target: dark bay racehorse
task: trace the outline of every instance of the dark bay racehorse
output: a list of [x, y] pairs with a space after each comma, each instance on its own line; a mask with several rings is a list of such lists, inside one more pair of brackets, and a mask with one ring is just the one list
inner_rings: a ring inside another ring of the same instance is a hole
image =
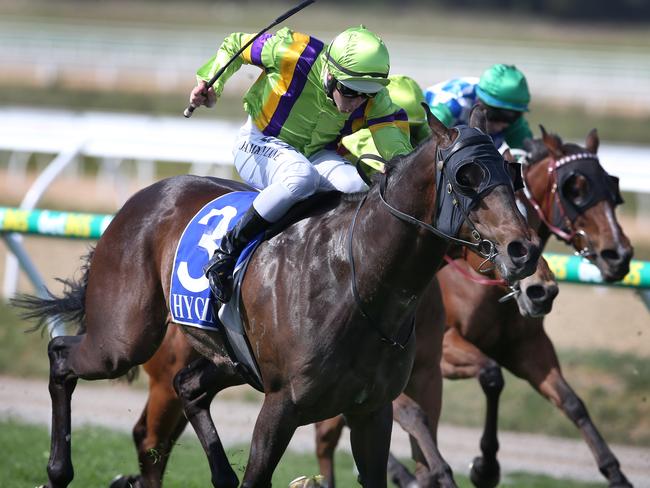
[[[434, 386], [440, 363], [443, 376], [449, 379], [478, 378], [487, 400], [486, 421], [480, 445], [483, 454], [472, 463], [471, 480], [478, 487], [492, 487], [498, 485], [500, 470], [496, 456], [498, 449], [497, 432], [498, 400], [504, 385], [501, 366], [530, 383], [536, 390], [560, 409], [578, 427], [594, 455], [599, 469], [613, 488], [631, 486], [622, 472], [619, 463], [592, 421], [583, 403], [563, 377], [555, 350], [543, 327], [543, 318], [539, 314], [547, 313], [557, 290], [550, 280], [544, 262], [540, 258], [537, 273], [523, 281], [517, 307], [514, 302], [498, 303], [509, 290], [498, 286], [485, 286], [465, 278], [452, 266], [443, 267], [436, 275], [443, 293], [447, 328], [444, 335], [442, 361], [439, 356], [428, 352], [426, 335], [417, 327], [418, 344], [413, 372], [405, 391], [426, 413], [427, 426], [434, 437], [439, 415], [439, 394]], [[574, 144], [563, 144], [558, 136], [548, 134], [542, 127], [542, 140], [531, 141], [529, 162], [523, 170], [530, 198], [519, 195], [527, 206], [529, 220], [545, 241], [553, 234], [569, 243], [578, 252], [596, 264], [606, 281], [618, 281], [627, 274], [632, 253], [630, 243], [616, 219], [615, 207], [620, 201], [616, 180], [605, 173], [597, 161], [598, 137], [595, 130], [588, 134], [584, 148]], [[343, 422], [335, 419], [318, 426], [319, 454], [331, 455]], [[477, 268], [482, 263], [469, 254], [466, 261], [455, 261], [465, 269]], [[523, 284], [536, 276], [544, 278], [531, 288]], [[433, 330], [441, 317], [432, 316]], [[431, 468], [438, 471], [445, 468], [445, 464]], [[419, 482], [428, 475], [418, 474]], [[320, 462], [327, 469], [329, 460]], [[522, 299], [529, 301], [528, 305], [522, 304]]]
[[[467, 154], [493, 154], [491, 142], [476, 129], [449, 130], [435, 118], [429, 120], [434, 136], [409, 156], [394, 161], [382, 183], [361, 196], [332, 195], [323, 205], [258, 248], [242, 285], [242, 308], [246, 330], [263, 377], [265, 396], [253, 433], [250, 455], [242, 486], [270, 486], [273, 472], [297, 426], [345, 413], [351, 432], [352, 449], [363, 486], [385, 486], [392, 417], [391, 402], [402, 391], [412, 366], [415, 340], [412, 330], [413, 312], [445, 252], [448, 243], [429, 223], [434, 222], [442, 196], [436, 189], [437, 171], [442, 170], [449, 204], [471, 201], [471, 205], [459, 204], [464, 217], [456, 235], [490, 258], [509, 281], [532, 274], [539, 254], [538, 238], [519, 215], [502, 159], [497, 155], [478, 160]], [[84, 334], [54, 338], [49, 344], [51, 397], [53, 410], [52, 439], [48, 473], [50, 487], [65, 487], [72, 481], [70, 400], [78, 379], [115, 378], [150, 359], [163, 341], [169, 320], [169, 280], [176, 244], [187, 222], [211, 199], [245, 186], [219, 179], [184, 176], [163, 180], [135, 194], [116, 215], [95, 248], [84, 277], [61, 298], [23, 300], [22, 306], [32, 306], [32, 316], [67, 315], [81, 320]], [[226, 457], [206, 406], [205, 384], [216, 391], [245, 382], [227, 356], [219, 333], [183, 326], [189, 341], [203, 356], [175, 376], [175, 387], [208, 455], [214, 486], [237, 486], [238, 480]], [[484, 128], [484, 115], [477, 111], [472, 126]]]

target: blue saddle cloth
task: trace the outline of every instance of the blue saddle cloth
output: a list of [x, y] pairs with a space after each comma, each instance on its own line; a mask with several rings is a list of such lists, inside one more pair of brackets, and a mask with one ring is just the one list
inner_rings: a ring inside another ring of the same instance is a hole
[[[229, 193], [209, 202], [193, 217], [184, 230], [177, 247], [172, 273], [169, 300], [169, 305], [173, 322], [206, 329], [218, 329], [222, 324], [214, 315], [211, 303], [212, 299], [208, 281], [203, 272], [203, 267], [215, 251], [226, 232], [234, 227], [237, 222], [251, 205], [258, 193], [254, 191], [242, 191]], [[236, 267], [238, 269], [259, 243], [260, 237], [250, 243], [239, 258]], [[238, 297], [234, 297], [230, 302], [235, 302]]]

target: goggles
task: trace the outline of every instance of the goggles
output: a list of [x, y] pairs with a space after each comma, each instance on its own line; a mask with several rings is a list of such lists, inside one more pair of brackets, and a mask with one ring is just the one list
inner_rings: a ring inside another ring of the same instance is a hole
[[348, 98], [359, 98], [357, 97], [371, 98], [375, 97], [376, 93], [365, 93], [356, 91], [344, 85], [337, 80], [336, 83], [336, 88], [343, 97]]
[[518, 120], [522, 116], [522, 112], [518, 111], [497, 108], [486, 105], [486, 116], [488, 121], [493, 122], [499, 122], [511, 124]]

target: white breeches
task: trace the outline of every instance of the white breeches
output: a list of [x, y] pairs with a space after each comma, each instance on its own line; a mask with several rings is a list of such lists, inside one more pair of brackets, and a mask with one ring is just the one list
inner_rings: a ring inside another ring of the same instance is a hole
[[235, 167], [243, 180], [261, 191], [253, 203], [256, 210], [266, 221], [273, 222], [279, 220], [294, 204], [320, 191], [338, 190], [347, 194], [366, 190], [367, 186], [358, 174], [356, 168], [334, 151], [322, 150], [308, 158], [290, 145], [275, 137], [264, 135], [249, 118], [245, 125], [241, 128], [233, 152]]

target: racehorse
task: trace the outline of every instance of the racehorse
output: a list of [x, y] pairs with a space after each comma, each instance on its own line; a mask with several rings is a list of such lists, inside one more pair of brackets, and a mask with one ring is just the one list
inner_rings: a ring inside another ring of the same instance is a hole
[[[424, 335], [416, 330], [418, 340], [415, 364], [409, 384], [415, 383], [415, 388], [406, 387], [405, 391], [426, 413], [426, 425], [411, 428], [414, 432], [428, 427], [434, 439], [439, 415], [438, 391], [426, 387], [438, 373], [439, 366], [447, 379], [478, 378], [487, 400], [486, 419], [480, 446], [482, 454], [473, 461], [470, 474], [472, 482], [478, 487], [495, 487], [499, 481], [497, 426], [499, 396], [504, 386], [501, 365], [527, 382], [562, 411], [580, 430], [595, 458], [599, 469], [612, 487], [631, 487], [620, 468], [620, 464], [595, 426], [584, 405], [563, 376], [553, 345], [544, 330], [542, 314], [550, 311], [549, 304], [557, 292], [550, 282], [520, 296], [547, 302], [533, 314], [531, 307], [498, 302], [509, 291], [501, 286], [488, 286], [463, 278], [453, 266], [446, 266], [437, 273], [445, 306], [447, 328], [444, 335], [442, 361], [437, 355], [428, 353]], [[529, 222], [538, 230], [544, 245], [552, 233], [572, 245], [576, 251], [597, 265], [606, 281], [618, 281], [627, 274], [633, 251], [615, 216], [615, 206], [621, 202], [616, 179], [602, 169], [596, 155], [599, 143], [595, 129], [586, 136], [586, 147], [563, 143], [558, 136], [548, 134], [542, 126], [542, 139], [529, 142], [529, 161], [523, 168], [529, 197], [519, 191], [518, 197], [526, 204]], [[322, 470], [327, 469], [343, 420], [339, 418], [325, 422], [317, 428]], [[468, 269], [482, 264], [469, 255], [469, 262], [457, 261], [458, 266]], [[446, 469], [444, 463], [429, 468], [435, 472]], [[539, 260], [538, 271], [544, 275], [543, 260]], [[431, 322], [436, 323], [440, 319], [433, 316]]]
[[[448, 239], [459, 240], [495, 263], [504, 277], [512, 281], [533, 273], [539, 254], [539, 239], [516, 209], [512, 185], [502, 159], [485, 133], [485, 113], [476, 110], [470, 127], [449, 129], [430, 115], [431, 138], [410, 155], [392, 160], [380, 184], [360, 196], [331, 195], [305, 217], [258, 246], [241, 287], [241, 310], [246, 331], [262, 376], [265, 397], [255, 426], [242, 486], [270, 486], [272, 474], [297, 427], [344, 413], [351, 429], [351, 445], [362, 485], [384, 487], [392, 421], [391, 402], [404, 389], [414, 358], [413, 311], [444, 255]], [[116, 378], [150, 359], [163, 341], [169, 320], [169, 279], [177, 243], [187, 223], [208, 202], [229, 192], [247, 189], [243, 184], [211, 178], [180, 176], [155, 183], [132, 196], [119, 211], [97, 243], [82, 280], [72, 284], [62, 298], [25, 298], [20, 303], [43, 321], [51, 315], [79, 318], [85, 331], [80, 335], [55, 337], [48, 345], [52, 410], [51, 451], [47, 469], [50, 487], [65, 487], [72, 481], [70, 400], [78, 379]], [[214, 486], [237, 486], [238, 478], [231, 468], [203, 401], [206, 383], [217, 391], [246, 381], [229, 357], [220, 332], [183, 326], [187, 339], [203, 356], [177, 374], [174, 383], [188, 417], [207, 452]], [[440, 215], [459, 216], [461, 220], [449, 236], [430, 224]]]

